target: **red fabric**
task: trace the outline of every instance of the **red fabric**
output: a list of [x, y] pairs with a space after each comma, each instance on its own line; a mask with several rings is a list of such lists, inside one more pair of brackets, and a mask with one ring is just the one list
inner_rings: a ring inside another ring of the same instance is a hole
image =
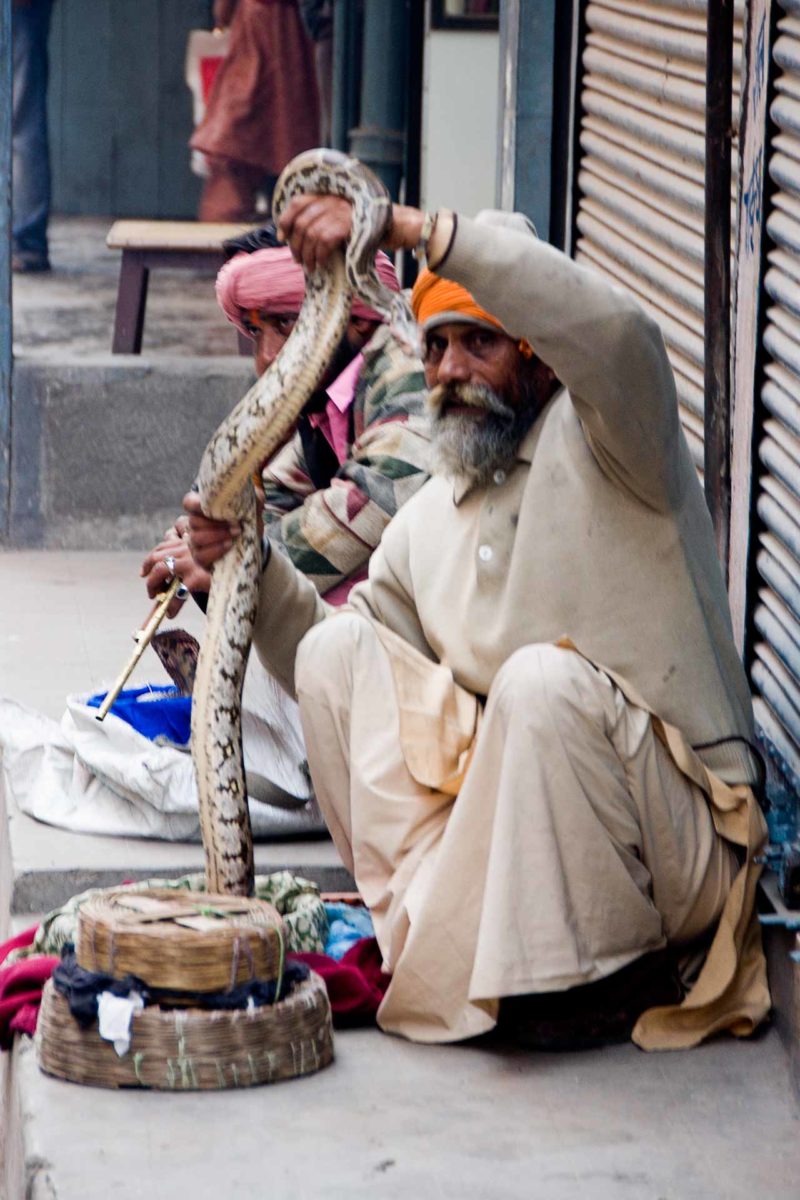
[[208, 99], [206, 113], [189, 144], [207, 154], [256, 167], [264, 174], [278, 175], [292, 157], [319, 144], [319, 101], [313, 44], [304, 29], [296, 1], [281, 3], [265, 3], [261, 0], [239, 0], [231, 22], [228, 54], [221, 63]]
[[35, 956], [0, 969], [0, 1049], [10, 1049], [14, 1032], [25, 1032], [31, 1034], [35, 1031], [42, 989], [59, 962], [59, 958], [55, 956]]
[[326, 604], [337, 607], [347, 603], [351, 591], [358, 583], [368, 579], [368, 568], [364, 567], [339, 583], [323, 594]]
[[355, 943], [339, 962], [327, 955], [307, 952], [290, 954], [286, 958], [304, 962], [325, 980], [331, 1006], [334, 1026], [338, 1028], [372, 1024], [391, 977], [382, 971], [382, 958], [376, 938], [364, 938]]
[[[332, 1009], [334, 1025], [339, 1028], [372, 1024], [391, 977], [382, 971], [382, 958], [376, 938], [364, 938], [355, 943], [339, 961], [323, 954], [309, 953], [288, 954], [287, 959], [304, 962], [325, 980]], [[35, 1033], [42, 988], [60, 960], [55, 956], [35, 956], [0, 969], [0, 1049], [10, 1049], [14, 1032]], [[36, 927], [11, 940], [16, 945], [27, 945], [32, 942]], [[15, 947], [8, 942], [0, 947], [0, 954], [4, 957]]]
[[32, 926], [4, 943], [0, 943], [0, 964], [2, 964], [13, 950], [31, 945], [33, 942], [38, 926]]
[[36, 1031], [41, 1000], [41, 992], [35, 993], [30, 1002], [21, 1002], [19, 1008], [9, 1023], [10, 1033], [22, 1033], [32, 1037]]
[[220, 66], [224, 58], [224, 55], [210, 57], [201, 57], [200, 64], [201, 90], [204, 103], [207, 103], [211, 89]]

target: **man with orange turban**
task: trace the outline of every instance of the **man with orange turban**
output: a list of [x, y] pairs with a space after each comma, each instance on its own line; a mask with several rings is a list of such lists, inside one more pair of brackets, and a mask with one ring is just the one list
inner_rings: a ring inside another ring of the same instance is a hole
[[[770, 1008], [753, 902], [765, 825], [751, 786], [759, 780], [750, 695], [734, 642], [709, 516], [680, 424], [674, 382], [659, 327], [627, 292], [542, 242], [520, 214], [485, 213], [474, 219], [395, 206], [388, 245], [426, 252], [431, 268], [414, 287], [432, 415], [435, 475], [392, 521], [346, 609], [334, 613], [283, 556], [272, 554], [263, 575], [254, 647], [279, 680], [298, 698], [316, 793], [340, 851], [370, 909], [390, 983], [377, 1017], [383, 1029], [423, 1041], [453, 1041], [504, 1028], [529, 1044], [552, 1048], [629, 1037], [646, 1049], [688, 1046], [721, 1029], [748, 1034]], [[350, 231], [350, 210], [344, 200], [311, 196], [293, 200], [280, 225], [295, 255], [307, 268], [322, 262]]]

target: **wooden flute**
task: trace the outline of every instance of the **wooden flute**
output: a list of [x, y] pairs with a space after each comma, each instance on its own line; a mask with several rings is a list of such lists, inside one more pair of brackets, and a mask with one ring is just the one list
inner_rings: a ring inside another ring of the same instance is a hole
[[154, 606], [142, 627], [134, 634], [135, 648], [125, 666], [95, 714], [97, 720], [102, 722], [119, 695], [164, 618], [173, 599], [186, 594], [186, 589], [179, 577], [174, 577], [164, 592], [158, 595]]

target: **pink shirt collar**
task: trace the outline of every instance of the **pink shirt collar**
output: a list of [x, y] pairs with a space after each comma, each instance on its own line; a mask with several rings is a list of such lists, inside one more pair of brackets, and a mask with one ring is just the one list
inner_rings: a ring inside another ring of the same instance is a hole
[[359, 353], [330, 385], [326, 390], [328, 397], [340, 414], [346, 413], [354, 400], [356, 384], [363, 365], [363, 354]]
[[334, 451], [340, 465], [348, 458], [350, 449], [348, 412], [355, 398], [355, 389], [363, 363], [363, 355], [359, 353], [330, 385], [326, 390], [328, 401], [323, 412], [311, 414], [309, 419], [312, 426], [320, 429]]

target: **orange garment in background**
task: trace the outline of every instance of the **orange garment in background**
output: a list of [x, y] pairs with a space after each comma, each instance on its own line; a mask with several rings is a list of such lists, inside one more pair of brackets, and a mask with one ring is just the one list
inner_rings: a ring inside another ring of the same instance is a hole
[[[204, 117], [189, 143], [208, 157], [211, 183], [218, 172], [226, 170], [242, 184], [236, 190], [243, 206], [265, 176], [277, 176], [289, 160], [302, 151], [319, 144], [319, 104], [313, 45], [303, 27], [296, 0], [238, 0], [231, 23], [229, 52], [218, 70]], [[252, 212], [202, 212], [202, 220], [248, 219]]]

